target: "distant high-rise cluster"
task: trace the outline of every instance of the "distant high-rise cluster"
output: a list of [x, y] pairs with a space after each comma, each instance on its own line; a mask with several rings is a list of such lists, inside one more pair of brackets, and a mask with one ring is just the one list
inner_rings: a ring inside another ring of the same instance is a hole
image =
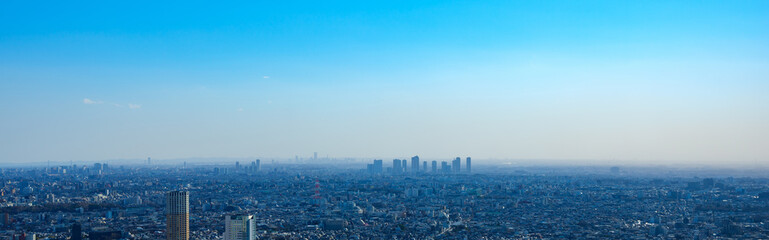
[[172, 191], [167, 193], [166, 204], [166, 234], [167, 240], [189, 240], [189, 192], [183, 191]]
[[[440, 169], [438, 169], [438, 161], [431, 161], [431, 169], [428, 169], [428, 161], [420, 161], [419, 156], [413, 156], [411, 159], [411, 163], [410, 170], [407, 166], [407, 160], [403, 159], [393, 159], [392, 166], [387, 168], [387, 172], [393, 174], [398, 174], [407, 173], [411, 174], [426, 173], [430, 172], [431, 173], [456, 174], [461, 173], [461, 158], [457, 157], [450, 162], [444, 161], [441, 162]], [[382, 165], [382, 160], [374, 160], [373, 163], [367, 165], [367, 172], [372, 173], [383, 173], [384, 169]], [[469, 173], [472, 171], [471, 157], [466, 157], [466, 172]]]
[[[411, 165], [409, 169], [407, 159], [393, 159], [392, 167], [384, 168], [382, 165], [382, 160], [378, 159], [375, 160], [366, 166], [366, 172], [371, 173], [384, 173], [387, 169], [386, 173], [397, 174], [401, 174], [406, 173], [410, 174], [429, 173], [433, 173], [454, 174], [461, 173], [462, 158], [458, 157], [450, 162], [442, 161], [439, 170], [438, 167], [438, 161], [432, 161], [432, 168], [428, 168], [427, 163], [429, 161], [420, 161], [418, 156], [413, 156], [411, 159]], [[467, 157], [466, 162], [466, 173], [471, 173], [472, 165], [470, 157]]]

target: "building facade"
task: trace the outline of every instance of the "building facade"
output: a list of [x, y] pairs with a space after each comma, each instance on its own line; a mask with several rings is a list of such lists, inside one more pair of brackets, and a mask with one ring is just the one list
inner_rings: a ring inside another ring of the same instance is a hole
[[393, 159], [393, 165], [392, 169], [393, 173], [399, 174], [397, 173], [402, 173], [403, 170], [401, 166], [401, 160], [399, 159]]
[[460, 157], [456, 157], [452, 162], [452, 172], [457, 173], [459, 173], [461, 170], [461, 159]]
[[225, 217], [225, 225], [224, 240], [256, 240], [256, 223], [253, 215], [229, 215]]
[[466, 160], [466, 170], [469, 174], [471, 171], [471, 157], [467, 157]]
[[167, 240], [189, 240], [189, 192], [183, 191], [172, 191], [167, 193], [166, 212], [166, 234]]
[[419, 157], [417, 156], [415, 156], [411, 158], [411, 166], [412, 172], [416, 173], [419, 172]]

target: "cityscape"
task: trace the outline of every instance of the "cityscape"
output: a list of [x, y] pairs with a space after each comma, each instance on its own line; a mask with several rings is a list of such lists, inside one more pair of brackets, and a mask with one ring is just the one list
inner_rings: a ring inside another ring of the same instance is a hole
[[116, 166], [104, 163], [30, 168], [3, 168], [0, 203], [3, 216], [0, 239], [76, 239], [105, 240], [134, 239], [215, 239], [238, 240], [269, 239], [765, 239], [769, 237], [769, 179], [765, 176], [732, 177], [723, 172], [698, 173], [714, 177], [699, 177], [696, 172], [670, 170], [659, 176], [660, 169], [647, 169], [635, 167], [505, 167], [480, 163], [474, 168], [471, 157], [442, 160], [422, 160], [418, 155], [407, 159], [393, 159], [391, 166], [376, 158], [361, 168], [344, 168], [332, 165], [285, 163], [263, 163], [258, 159], [245, 163], [201, 165], [159, 165], [149, 160], [144, 165]]
[[531, 240], [536, 239], [769, 240], [769, 0], [636, 0], [499, 0], [403, 1], [399, 0], [169, 1], [130, 0], [29, 1], [5, 0], [0, 5], [0, 240]]

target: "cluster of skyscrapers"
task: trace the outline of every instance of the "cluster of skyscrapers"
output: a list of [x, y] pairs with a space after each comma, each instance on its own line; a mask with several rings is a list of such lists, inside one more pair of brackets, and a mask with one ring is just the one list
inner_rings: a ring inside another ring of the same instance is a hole
[[[411, 158], [410, 168], [408, 167], [408, 161], [405, 159], [393, 159], [392, 163], [392, 167], [387, 168], [386, 171], [393, 174], [412, 173], [441, 173], [448, 174], [455, 173], [453, 174], [461, 173], [461, 157], [456, 157], [450, 164], [446, 161], [441, 161], [441, 168], [438, 170], [438, 161], [432, 161], [432, 167], [429, 172], [427, 166], [427, 161], [422, 161], [420, 166], [420, 161], [419, 156], [415, 156]], [[370, 173], [384, 173], [383, 160], [376, 159], [372, 163], [367, 165], [367, 171]], [[470, 173], [472, 168], [471, 157], [467, 157], [466, 160], [465, 172]]]

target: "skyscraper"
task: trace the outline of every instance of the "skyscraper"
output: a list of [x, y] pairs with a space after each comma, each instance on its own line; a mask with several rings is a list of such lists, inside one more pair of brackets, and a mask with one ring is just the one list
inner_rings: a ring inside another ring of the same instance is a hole
[[189, 240], [189, 192], [183, 191], [172, 191], [167, 193], [166, 212], [166, 232], [167, 240]]
[[437, 173], [437, 161], [432, 161], [432, 173]]
[[402, 161], [402, 165], [401, 165], [403, 169], [403, 172], [407, 172], [407, 160], [403, 159]]
[[411, 164], [412, 172], [417, 173], [419, 170], [419, 157], [417, 156], [415, 156], [411, 158]]
[[427, 172], [427, 161], [423, 161], [423, 165], [422, 166], [423, 172]]
[[368, 164], [367, 167], [367, 171], [370, 173], [382, 173], [383, 171], [383, 160], [376, 160], [376, 158], [373, 162], [373, 164]]
[[402, 172], [401, 161], [400, 159], [393, 159], [393, 165], [392, 170], [393, 168], [393, 173], [397, 174]]
[[461, 159], [460, 157], [456, 157], [454, 161], [452, 161], [452, 172], [457, 173], [459, 173], [461, 169], [460, 163], [461, 165]]
[[471, 157], [467, 157], [466, 160], [466, 168], [468, 173], [472, 172], [471, 171]]
[[260, 171], [261, 168], [260, 163], [260, 159], [256, 159], [255, 170], [253, 170], [257, 172]]
[[445, 174], [451, 173], [451, 169], [447, 162], [446, 161], [442, 161], [441, 164], [441, 171]]
[[253, 215], [229, 215], [225, 217], [225, 225], [224, 240], [256, 240], [256, 222]]

